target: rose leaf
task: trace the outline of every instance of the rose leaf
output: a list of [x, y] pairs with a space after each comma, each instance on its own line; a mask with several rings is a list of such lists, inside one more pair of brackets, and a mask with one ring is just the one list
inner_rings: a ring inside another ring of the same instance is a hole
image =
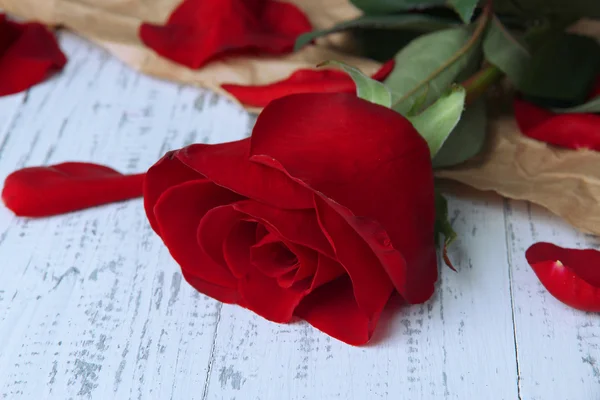
[[447, 0], [351, 0], [352, 4], [363, 11], [367, 14], [385, 14], [415, 9], [420, 9], [443, 5]]
[[394, 109], [404, 115], [411, 109], [422, 92], [429, 85], [425, 106], [432, 104], [456, 79], [465, 68], [472, 64], [471, 60], [475, 57], [479, 57], [480, 52], [471, 39], [471, 30], [467, 26], [439, 31], [420, 36], [405, 47], [395, 57], [397, 68], [388, 76], [384, 82], [392, 91], [394, 98]]
[[485, 142], [487, 121], [485, 101], [481, 99], [469, 105], [463, 113], [459, 122], [432, 161], [434, 168], [448, 167], [459, 164], [477, 155], [482, 149]]
[[357, 96], [360, 98], [391, 109], [392, 101], [392, 97], [388, 88], [382, 83], [367, 76], [356, 68], [341, 62], [335, 61], [327, 61], [319, 65], [321, 66], [332, 65], [340, 68], [348, 74], [353, 80], [356, 85], [357, 91]]
[[462, 114], [465, 102], [466, 92], [464, 88], [460, 86], [454, 86], [440, 97], [437, 101], [418, 115], [414, 116], [409, 116], [408, 118], [415, 128], [426, 140], [430, 149], [431, 157], [434, 158], [459, 122]]
[[464, 23], [470, 23], [475, 9], [477, 7], [479, 0], [448, 0], [448, 4], [452, 7], [461, 18]]
[[448, 218], [448, 207], [447, 200], [440, 192], [436, 190], [435, 197], [436, 214], [435, 229], [435, 240], [438, 247], [440, 246], [440, 236], [444, 235], [443, 250], [443, 257], [446, 265], [456, 272], [456, 270], [450, 261], [447, 255], [447, 249], [456, 238], [457, 236], [456, 232], [454, 231]]

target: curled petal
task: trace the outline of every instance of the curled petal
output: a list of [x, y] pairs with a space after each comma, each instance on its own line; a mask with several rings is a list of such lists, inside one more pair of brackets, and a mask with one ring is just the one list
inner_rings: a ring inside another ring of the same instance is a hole
[[23, 91], [44, 80], [51, 74], [62, 69], [68, 61], [60, 49], [53, 33], [40, 23], [17, 23], [8, 20], [4, 14], [0, 14], [0, 96], [7, 95]]
[[516, 98], [514, 101], [514, 111], [516, 120], [520, 130], [525, 135], [534, 139], [562, 147], [574, 149], [585, 149], [600, 150], [600, 115], [589, 113], [579, 113], [557, 114], [520, 99]]
[[371, 315], [366, 315], [358, 305], [354, 296], [352, 283], [349, 279], [344, 277], [322, 286], [304, 298], [296, 310], [295, 314], [305, 320], [314, 327], [331, 336], [348, 344], [356, 346], [366, 344], [370, 339], [381, 314], [381, 310]]
[[87, 163], [69, 162], [46, 167], [34, 167], [26, 168], [13, 172], [6, 178], [2, 194], [2, 198], [6, 206], [19, 216], [34, 217], [41, 217], [61, 214], [142, 196], [142, 186], [145, 174], [129, 175], [124, 175], [108, 167]]
[[164, 57], [193, 69], [198, 69], [210, 61], [231, 55], [250, 54], [280, 54], [292, 51], [297, 36], [311, 30], [310, 23], [302, 11], [292, 4], [273, 0], [223, 0], [217, 1], [195, 0], [184, 0], [173, 12], [165, 25], [142, 23], [139, 32], [140, 38], [146, 45]]
[[600, 312], [600, 252], [591, 249], [581, 250], [562, 248], [549, 243], [536, 243], [527, 250], [526, 257], [528, 262], [546, 289], [558, 300], [576, 309], [594, 312]]
[[197, 229], [202, 218], [211, 208], [239, 200], [239, 196], [225, 189], [204, 180], [189, 181], [170, 188], [161, 195], [154, 208], [154, 213], [162, 239], [173, 257], [189, 276], [194, 276], [218, 286], [229, 288], [234, 288], [237, 284], [231, 272], [226, 267], [215, 262], [203, 251], [197, 240]]
[[[249, 85], [223, 84], [221, 87], [230, 93], [243, 104], [255, 107], [264, 107], [272, 101], [291, 94], [308, 93], [336, 93], [341, 92], [348, 93], [352, 93], [356, 92], [356, 86], [351, 77], [346, 73], [342, 71], [331, 69], [314, 70], [308, 69], [303, 69], [294, 72], [286, 79], [266, 85]], [[381, 67], [371, 78], [381, 81], [387, 77], [393, 69], [395, 64], [394, 60], [390, 60]]]
[[219, 185], [227, 188], [243, 196], [283, 209], [293, 209], [312, 208], [312, 193], [308, 190], [289, 179], [285, 174], [263, 165], [251, 162], [248, 158], [250, 139], [246, 139], [238, 141], [213, 145], [195, 144], [177, 151], [174, 155], [185, 165]]

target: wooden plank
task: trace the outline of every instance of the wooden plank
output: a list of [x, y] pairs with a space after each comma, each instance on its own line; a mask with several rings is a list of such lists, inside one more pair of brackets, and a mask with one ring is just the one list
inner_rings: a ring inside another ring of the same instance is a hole
[[563, 221], [542, 208], [518, 201], [507, 201], [506, 208], [509, 248], [511, 267], [520, 378], [520, 393], [522, 399], [533, 400], [559, 399], [563, 400], [595, 399], [600, 398], [600, 321], [597, 314], [586, 313], [571, 309], [552, 297], [543, 287], [526, 261], [524, 252], [531, 244], [541, 241], [548, 241], [564, 247], [600, 249], [598, 238], [577, 232]]
[[[29, 399], [106, 398], [187, 398], [191, 394], [202, 393], [206, 384], [208, 363], [220, 310], [218, 303], [197, 293], [183, 281], [178, 267], [147, 223], [140, 199], [59, 217], [37, 220], [17, 219], [6, 208], [0, 210], [0, 397]], [[241, 137], [247, 133], [249, 117], [236, 106], [207, 92], [150, 79], [133, 72], [95, 46], [69, 34], [63, 34], [61, 43], [69, 58], [69, 64], [62, 75], [32, 89], [7, 128], [0, 158], [0, 179], [20, 167], [79, 160], [103, 163], [125, 172], [144, 171], [166, 151], [193, 142], [207, 142]]]
[[372, 344], [361, 348], [352, 347], [332, 339], [301, 322], [288, 325], [272, 324], [236, 306], [223, 306], [211, 368], [208, 399], [369, 399], [517, 399], [517, 380], [502, 202], [497, 196], [486, 196], [479, 199], [450, 198], [450, 209], [454, 226], [462, 240], [458, 247], [463, 250], [453, 253], [460, 273], [443, 268], [436, 296], [426, 304], [412, 307], [393, 307], [384, 315]]

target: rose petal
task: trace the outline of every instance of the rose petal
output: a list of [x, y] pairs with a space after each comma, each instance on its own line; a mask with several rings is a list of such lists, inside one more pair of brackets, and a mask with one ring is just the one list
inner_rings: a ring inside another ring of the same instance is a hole
[[380, 316], [380, 312], [367, 316], [357, 304], [353, 292], [353, 286], [350, 280], [346, 278], [341, 278], [321, 287], [305, 297], [296, 309], [295, 314], [306, 321], [314, 327], [335, 338], [348, 344], [356, 346], [366, 344], [370, 339]]
[[269, 230], [276, 231], [278, 235], [290, 242], [302, 245], [321, 253], [328, 255], [333, 256], [333, 251], [330, 244], [322, 233], [314, 210], [286, 210], [277, 208], [251, 200], [239, 202], [233, 205], [234, 209], [255, 218], [267, 226]]
[[224, 0], [216, 1], [194, 0], [184, 0], [173, 12], [165, 25], [142, 23], [139, 32], [140, 38], [146, 45], [164, 57], [194, 69], [200, 68], [209, 61], [229, 55], [250, 54], [279, 54], [292, 52], [296, 37], [311, 30], [310, 23], [302, 11], [292, 4], [273, 0]]
[[5, 180], [2, 194], [2, 198], [6, 206], [19, 216], [40, 217], [62, 214], [74, 211], [142, 196], [142, 186], [145, 174], [129, 175], [124, 175], [108, 167], [87, 163], [69, 162], [46, 167], [33, 167], [21, 169], [10, 174]]
[[156, 233], [160, 235], [154, 213], [154, 206], [162, 194], [169, 188], [191, 180], [198, 180], [204, 178], [201, 174], [185, 165], [175, 157], [175, 152], [169, 152], [156, 163], [147, 172], [143, 187], [144, 207], [148, 219], [151, 226]]
[[273, 278], [277, 278], [291, 271], [297, 270], [299, 266], [297, 256], [286, 247], [277, 236], [272, 234], [265, 237], [261, 242], [257, 243], [250, 248], [250, 259], [252, 264], [261, 272], [268, 277]]
[[281, 323], [286, 323], [290, 321], [297, 306], [306, 293], [302, 290], [287, 289], [279, 286], [276, 279], [270, 278], [258, 271], [255, 271], [248, 274], [244, 279], [240, 280], [239, 290], [241, 295], [246, 302], [246, 307], [261, 316], [271, 321]]
[[61, 69], [65, 66], [67, 59], [60, 49], [53, 33], [40, 23], [18, 23], [7, 20], [4, 14], [0, 14], [0, 96], [7, 95], [23, 91], [44, 80], [52, 73]]
[[170, 188], [161, 195], [154, 208], [154, 212], [161, 237], [175, 260], [187, 273], [215, 285], [231, 288], [236, 287], [237, 283], [230, 271], [224, 266], [214, 262], [201, 248], [197, 240], [197, 230], [202, 217], [212, 208], [239, 200], [239, 196], [232, 192], [204, 180], [189, 181]]
[[248, 161], [249, 139], [239, 141], [213, 145], [195, 144], [177, 151], [176, 156], [181, 162], [216, 183], [242, 195], [279, 208], [292, 209], [312, 208], [312, 192], [292, 181], [284, 174], [271, 168]]
[[[334, 93], [339, 92], [352, 93], [356, 93], [356, 85], [350, 76], [346, 73], [342, 71], [330, 69], [315, 70], [307, 69], [302, 69], [294, 72], [286, 79], [266, 85], [249, 85], [223, 84], [222, 88], [230, 93], [243, 104], [256, 107], [264, 107], [273, 100], [292, 94], [305, 93]], [[393, 69], [395, 64], [395, 60], [390, 60], [384, 64], [371, 78], [381, 81], [386, 78]]]
[[198, 243], [203, 250], [212, 260], [221, 265], [225, 266], [227, 264], [224, 258], [223, 248], [225, 240], [228, 236], [233, 227], [241, 221], [242, 215], [234, 209], [230, 203], [225, 205], [216, 207], [206, 212], [199, 223], [197, 231], [197, 237]]
[[540, 242], [533, 245], [527, 250], [526, 255], [528, 262], [532, 264], [548, 261], [559, 261], [571, 269], [573, 273], [593, 286], [600, 288], [600, 252], [593, 249], [573, 249], [563, 248], [550, 243]]
[[[251, 159], [285, 173], [321, 194], [323, 198], [330, 199], [351, 211], [343, 217], [358, 231], [365, 227], [374, 232], [374, 225], [381, 224], [378, 235], [387, 234], [393, 248], [401, 252], [395, 259], [404, 258], [409, 272], [404, 283], [401, 276], [389, 275], [408, 302], [422, 302], [431, 296], [437, 273], [434, 238], [435, 209], [434, 202], [433, 175], [428, 147], [423, 139], [407, 120], [392, 110], [370, 103], [348, 94], [298, 94], [274, 101], [259, 115], [251, 140]], [[297, 154], [311, 154], [309, 162]], [[361, 232], [361, 236], [367, 237], [370, 232]], [[354, 214], [362, 219], [351, 219]]]
[[227, 265], [237, 279], [242, 278], [251, 272], [254, 268], [251, 264], [250, 259], [250, 247], [255, 243], [254, 236], [256, 229], [256, 223], [244, 221], [240, 221], [234, 225], [225, 239], [222, 244], [224, 257]]
[[317, 211], [321, 227], [331, 241], [336, 250], [336, 258], [347, 272], [352, 282], [357, 305], [366, 316], [372, 316], [380, 312], [384, 307], [393, 291], [394, 287], [388, 275], [382, 267], [380, 262], [368, 245], [340, 215], [322, 201], [317, 201]]
[[562, 147], [574, 149], [585, 149], [600, 150], [600, 115], [589, 113], [556, 114], [521, 99], [515, 98], [514, 103], [514, 111], [516, 120], [520, 130], [525, 135], [534, 139]]
[[591, 312], [600, 312], [600, 268], [600, 252], [590, 249], [582, 250], [566, 249], [547, 243], [536, 243], [529, 248], [526, 253], [527, 260], [542, 284], [556, 299], [576, 309]]

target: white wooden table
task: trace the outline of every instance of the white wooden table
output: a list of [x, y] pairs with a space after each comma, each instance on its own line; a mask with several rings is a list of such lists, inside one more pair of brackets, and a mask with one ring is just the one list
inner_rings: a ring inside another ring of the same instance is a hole
[[[331, 339], [304, 323], [276, 325], [240, 308], [219, 303], [196, 292], [182, 278], [180, 270], [147, 223], [141, 199], [42, 220], [19, 219], [0, 207], [0, 399], [246, 399], [275, 400], [298, 399], [468, 399], [577, 400], [600, 399], [600, 316], [570, 310], [546, 293], [525, 261], [524, 250], [532, 243], [543, 240], [570, 247], [598, 247], [598, 239], [580, 234], [541, 208], [487, 194], [468, 193], [450, 197], [452, 222], [461, 239], [453, 254], [459, 273], [443, 268], [435, 297], [424, 305], [397, 309], [384, 315], [372, 344], [359, 349]], [[124, 172], [142, 172], [168, 150], [195, 142], [216, 143], [247, 136], [255, 120], [239, 107], [210, 92], [160, 81], [136, 73], [92, 44], [65, 32], [60, 39], [70, 61], [63, 74], [23, 94], [0, 98], [0, 180], [17, 168], [69, 161], [101, 162]]]

